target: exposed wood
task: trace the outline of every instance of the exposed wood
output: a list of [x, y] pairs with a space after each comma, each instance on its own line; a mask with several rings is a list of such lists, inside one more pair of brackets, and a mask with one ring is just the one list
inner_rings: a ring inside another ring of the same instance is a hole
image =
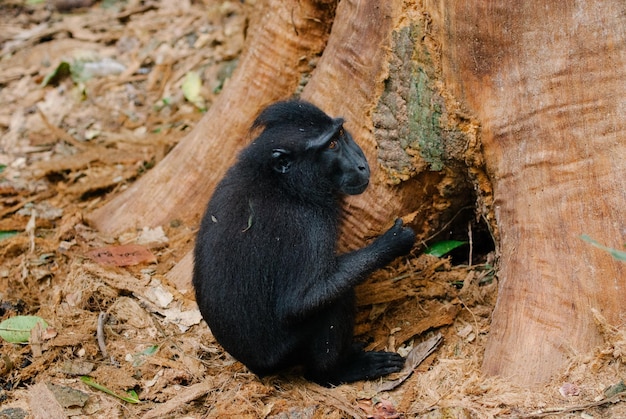
[[439, 34], [445, 80], [448, 86], [480, 119], [487, 167], [494, 185], [496, 219], [501, 235], [500, 250], [499, 295], [483, 366], [485, 373], [510, 377], [519, 383], [530, 384], [545, 381], [563, 366], [568, 354], [587, 351], [601, 341], [590, 310], [598, 308], [611, 322], [622, 323], [626, 298], [626, 265], [581, 240], [580, 234], [588, 234], [608, 246], [621, 249], [626, 240], [626, 117], [626, 9], [622, 1], [558, 2], [533, 1], [518, 3], [476, 0], [441, 3], [427, 0], [426, 7], [433, 19], [434, 31]]
[[383, 226], [399, 215], [401, 200], [393, 196], [395, 192], [381, 182], [376, 182], [380, 165], [376, 160], [376, 140], [373, 135], [371, 116], [372, 109], [383, 88], [383, 82], [387, 74], [387, 64], [391, 42], [391, 34], [400, 11], [401, 1], [394, 0], [385, 2], [367, 1], [342, 1], [338, 6], [335, 21], [328, 44], [313, 77], [304, 89], [302, 97], [316, 104], [330, 114], [344, 116], [348, 127], [368, 158], [372, 172], [373, 181], [363, 194], [347, 198], [345, 225], [345, 230], [350, 232], [349, 236], [344, 236], [345, 245], [352, 248], [361, 245], [364, 237], [378, 233]]
[[[475, 153], [473, 125], [466, 120], [462, 128], [455, 102], [447, 98], [435, 81], [432, 63], [418, 57], [421, 51], [428, 49], [418, 37], [427, 24], [414, 3], [397, 0], [385, 2], [352, 0], [340, 2], [329, 41], [318, 66], [303, 92], [302, 97], [317, 104], [331, 114], [345, 116], [348, 127], [365, 152], [372, 168], [372, 182], [364, 194], [347, 198], [345, 207], [346, 213], [341, 248], [361, 247], [365, 239], [378, 234], [397, 217], [412, 213], [416, 214], [411, 224], [421, 240], [442, 224], [441, 220], [447, 218], [470, 198], [467, 193], [465, 161], [460, 166], [431, 170], [425, 163], [423, 146], [406, 141], [408, 137], [421, 135], [412, 126], [411, 106], [419, 107], [432, 119], [437, 131], [444, 133], [436, 139], [439, 147], [444, 148], [445, 132], [454, 132], [467, 155]], [[382, 128], [386, 128], [398, 150], [391, 158], [381, 155], [379, 134]], [[399, 155], [409, 160], [410, 166], [399, 182], [389, 174], [395, 171], [386, 167]], [[390, 101], [394, 120], [387, 127], [379, 127], [384, 107], [390, 105], [385, 101]], [[432, 76], [425, 84], [424, 91], [417, 91], [415, 75], [424, 72]], [[447, 150], [442, 158], [448, 161], [465, 159], [464, 155]], [[433, 100], [416, 106], [412, 104], [422, 93]], [[438, 105], [441, 117], [431, 116]], [[406, 74], [399, 70], [394, 72], [395, 65], [404, 67]]]

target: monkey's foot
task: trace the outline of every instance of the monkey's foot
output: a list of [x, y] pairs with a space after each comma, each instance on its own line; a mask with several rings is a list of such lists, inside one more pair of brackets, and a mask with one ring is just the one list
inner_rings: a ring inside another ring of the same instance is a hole
[[364, 380], [370, 380], [402, 370], [405, 362], [405, 359], [397, 353], [380, 351], [375, 351], [371, 352], [357, 352], [348, 359], [344, 360], [344, 364], [337, 366], [331, 373], [311, 375], [310, 379], [320, 384], [325, 386]]

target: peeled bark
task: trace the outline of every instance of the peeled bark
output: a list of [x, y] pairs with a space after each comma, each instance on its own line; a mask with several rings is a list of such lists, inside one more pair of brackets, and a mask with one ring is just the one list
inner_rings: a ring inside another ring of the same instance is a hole
[[[392, 160], [400, 155], [406, 158], [415, 144], [398, 147], [396, 154], [390, 157], [380, 153], [381, 144], [377, 135], [382, 130], [395, 131], [401, 128], [402, 118], [407, 119], [407, 103], [414, 99], [411, 95], [392, 92], [397, 111], [392, 122], [379, 123], [386, 96], [394, 82], [409, 91], [410, 80], [400, 80], [401, 74], [390, 74], [390, 62], [402, 58], [409, 58], [408, 71], [416, 71], [417, 64], [411, 60], [416, 45], [403, 45], [397, 38], [397, 33], [408, 28], [409, 21], [404, 19], [403, 1], [340, 1], [330, 38], [312, 78], [303, 90], [302, 98], [313, 102], [330, 114], [342, 116], [346, 119], [346, 126], [352, 133], [368, 158], [372, 171], [372, 183], [362, 195], [347, 197], [345, 207], [342, 248], [361, 247], [366, 238], [379, 234], [391, 224], [395, 218], [413, 213], [420, 213], [408, 222], [422, 239], [440, 224], [441, 212], [455, 210], [468, 199], [466, 192], [453, 193], [465, 187], [459, 170], [430, 171], [424, 164], [419, 150], [412, 150], [416, 155], [411, 161], [401, 182], [393, 179], [391, 166], [398, 163]], [[447, 194], [440, 191], [441, 185], [454, 185]], [[398, 133], [391, 141], [399, 144]], [[397, 56], [406, 50], [406, 57]], [[408, 36], [410, 43], [416, 40]]]
[[612, 322], [622, 323], [626, 293], [626, 265], [580, 239], [581, 234], [587, 234], [611, 247], [621, 248], [626, 241], [626, 8], [622, 1], [556, 2], [531, 1], [518, 3], [476, 0], [447, 2], [445, 7], [428, 1], [435, 29], [440, 36], [445, 83], [481, 121], [486, 164], [493, 183], [496, 220], [500, 235], [499, 293], [483, 364], [485, 373], [515, 378], [515, 382], [528, 384], [544, 382], [563, 367], [568, 354], [588, 351], [601, 341], [590, 310], [597, 309]]

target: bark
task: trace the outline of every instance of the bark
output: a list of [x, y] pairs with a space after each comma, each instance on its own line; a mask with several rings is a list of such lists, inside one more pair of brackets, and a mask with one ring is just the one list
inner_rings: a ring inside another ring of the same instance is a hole
[[569, 354], [589, 351], [600, 339], [590, 311], [595, 308], [617, 325], [623, 321], [626, 292], [626, 265], [580, 239], [580, 234], [587, 234], [613, 248], [621, 248], [626, 241], [626, 118], [626, 8], [622, 1], [556, 2], [531, 1], [518, 3], [476, 0], [447, 2], [445, 7], [433, 1], [426, 2], [440, 37], [445, 83], [481, 120], [486, 164], [493, 183], [496, 220], [500, 235], [499, 293], [483, 364], [485, 373], [513, 377], [517, 383], [531, 384], [545, 381], [563, 367]]

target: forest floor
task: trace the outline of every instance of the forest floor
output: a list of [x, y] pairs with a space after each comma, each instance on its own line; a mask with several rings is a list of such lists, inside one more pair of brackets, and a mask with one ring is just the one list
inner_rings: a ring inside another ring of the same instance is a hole
[[488, 417], [626, 417], [623, 381], [626, 376], [626, 330], [597, 321], [606, 343], [591, 354], [572, 354], [571, 365], [543, 388], [525, 388], [510, 380], [482, 377], [480, 367], [497, 293], [497, 276], [492, 265], [453, 265], [450, 260], [414, 254], [377, 273], [358, 289], [359, 313], [356, 335], [372, 349], [386, 349], [407, 353], [424, 342], [438, 341], [418, 367], [384, 380], [324, 388], [288, 374], [260, 380], [222, 350], [201, 318], [188, 287], [170, 283], [165, 274], [191, 249], [197, 226], [174, 221], [161, 228], [127, 232], [118, 237], [105, 237], [86, 223], [83, 217], [157, 164], [203, 115], [228, 80], [245, 42], [247, 18], [253, 7], [239, 2], [175, 0], [147, 1], [52, 0], [48, 2], [3, 0], [0, 8], [0, 322], [21, 314], [42, 317], [50, 327], [31, 331], [28, 343], [10, 343], [0, 338], [0, 418], [47, 417], [229, 417], [274, 418], [369, 417], [479, 418]]

